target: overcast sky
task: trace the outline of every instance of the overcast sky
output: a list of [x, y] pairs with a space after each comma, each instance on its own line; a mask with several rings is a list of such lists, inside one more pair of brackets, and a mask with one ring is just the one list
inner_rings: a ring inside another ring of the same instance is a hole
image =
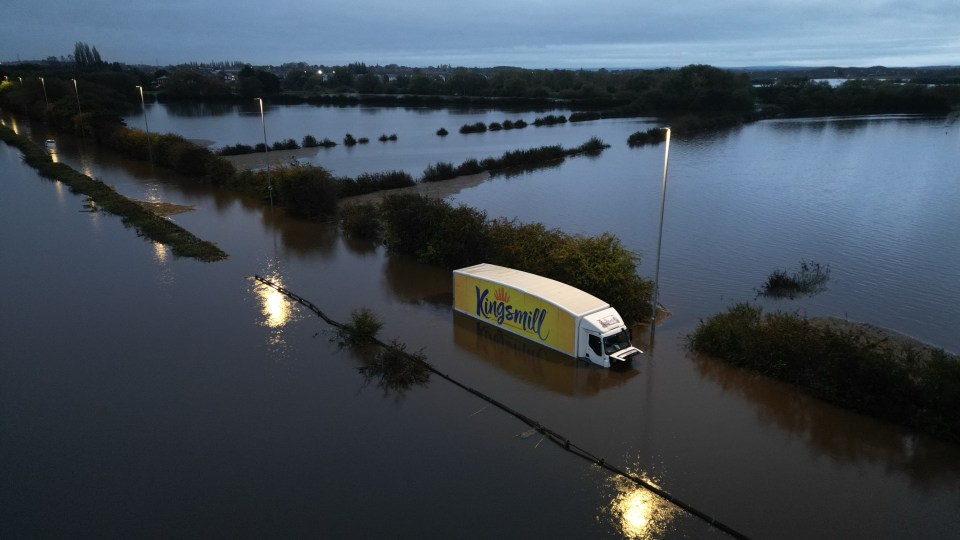
[[702, 63], [722, 67], [789, 65], [796, 66], [893, 66], [960, 65], [960, 0], [337, 0], [29, 0], [0, 0], [0, 61], [29, 60], [71, 55], [78, 40], [96, 48], [105, 61], [154, 65], [237, 60], [259, 66], [301, 61], [312, 64], [339, 65], [354, 62], [424, 66], [444, 64], [472, 67], [507, 65], [531, 68], [647, 68]]

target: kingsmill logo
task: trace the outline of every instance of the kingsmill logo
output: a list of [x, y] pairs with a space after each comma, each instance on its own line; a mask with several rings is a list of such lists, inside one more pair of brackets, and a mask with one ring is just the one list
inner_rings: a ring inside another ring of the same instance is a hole
[[510, 303], [510, 294], [501, 287], [493, 293], [493, 298], [490, 298], [490, 289], [476, 286], [476, 312], [478, 316], [488, 320], [496, 321], [499, 326], [507, 325], [523, 332], [537, 336], [541, 340], [546, 341], [549, 336], [549, 331], [544, 331], [543, 325], [548, 311], [542, 308], [536, 308], [532, 310], [519, 309]]

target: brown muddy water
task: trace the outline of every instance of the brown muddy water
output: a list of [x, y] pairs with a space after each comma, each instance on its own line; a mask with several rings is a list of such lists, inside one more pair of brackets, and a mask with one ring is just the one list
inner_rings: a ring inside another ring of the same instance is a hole
[[[724, 538], [710, 526], [552, 445], [522, 423], [440, 378], [398, 396], [362, 381], [359, 357], [332, 342], [332, 330], [309, 311], [248, 278], [255, 273], [270, 277], [344, 322], [356, 308], [371, 307], [386, 322], [380, 337], [399, 339], [442, 371], [528, 415], [606, 460], [625, 467], [744, 534], [758, 538], [949, 538], [960, 528], [960, 448], [819, 402], [785, 385], [688, 353], [682, 340], [698, 321], [736, 301], [751, 300], [768, 272], [806, 259], [832, 265], [830, 289], [818, 297], [762, 304], [766, 307], [833, 315], [890, 327], [957, 352], [960, 203], [960, 133], [949, 119], [882, 117], [761, 122], [728, 132], [674, 142], [661, 272], [661, 298], [673, 313], [658, 329], [653, 349], [642, 331], [635, 339], [649, 353], [626, 371], [596, 369], [500, 334], [450, 311], [450, 273], [344, 238], [332, 226], [290, 221], [268, 206], [185, 184], [168, 173], [98, 152], [81, 141], [58, 139], [58, 158], [136, 198], [195, 206], [170, 218], [231, 254], [226, 262], [207, 264], [174, 257], [107, 214], [86, 212], [82, 199], [23, 165], [16, 150], [0, 145], [3, 297], [0, 329], [0, 538], [238, 537]], [[614, 146], [598, 158], [570, 158], [558, 167], [514, 177], [493, 177], [453, 195], [451, 201], [577, 233], [613, 232], [644, 256], [640, 273], [651, 276], [663, 147], [629, 150], [623, 141], [645, 121], [611, 121], [533, 130], [515, 137], [474, 139], [484, 158], [506, 150], [601, 136]], [[454, 132], [460, 122], [534, 116], [528, 113], [285, 108], [271, 110], [277, 137], [298, 137], [312, 131], [292, 122], [343, 122], [317, 138], [351, 130], [356, 136], [398, 132], [398, 147], [371, 147], [368, 153], [405, 152], [402, 142], [445, 125], [464, 147], [472, 141]], [[185, 117], [184, 136], [217, 139], [189, 129], [191, 123], [226, 132], [219, 144], [256, 143], [260, 117], [234, 112]], [[436, 158], [425, 134], [404, 159], [420, 170]], [[361, 168], [364, 148], [334, 148], [330, 160]], [[18, 125], [18, 129], [44, 139], [43, 126]]]

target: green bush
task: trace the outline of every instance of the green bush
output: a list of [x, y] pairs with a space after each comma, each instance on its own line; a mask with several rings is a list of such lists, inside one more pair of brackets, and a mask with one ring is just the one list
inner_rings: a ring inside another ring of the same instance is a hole
[[274, 142], [272, 146], [272, 150], [276, 151], [289, 150], [295, 150], [300, 148], [300, 146], [293, 138]]
[[224, 156], [239, 155], [253, 153], [255, 150], [253, 146], [238, 143], [234, 145], [228, 145], [220, 149], [216, 153], [219, 155]]
[[568, 119], [563, 115], [558, 115], [560, 116], [550, 114], [544, 117], [539, 117], [534, 120], [534, 125], [538, 127], [543, 126], [547, 126], [566, 123]]
[[380, 216], [380, 211], [379, 206], [373, 203], [361, 203], [359, 204], [349, 204], [342, 207], [339, 214], [340, 218], [340, 225], [346, 234], [354, 238], [372, 240], [376, 241], [381, 239], [383, 235], [383, 226]]
[[342, 344], [352, 347], [356, 347], [374, 344], [378, 333], [382, 329], [383, 323], [370, 308], [362, 308], [351, 313], [351, 322], [343, 325], [337, 332], [338, 341]]
[[914, 342], [893, 338], [872, 328], [833, 320], [809, 319], [794, 313], [763, 313], [760, 307], [739, 303], [699, 324], [688, 337], [689, 346], [694, 350], [802, 387], [814, 395], [836, 404], [904, 424], [948, 440], [960, 440], [960, 359], [939, 349], [925, 348]]
[[430, 182], [448, 180], [456, 177], [455, 167], [450, 163], [444, 162], [438, 162], [435, 164], [429, 165], [424, 171], [421, 177], [421, 182]]
[[364, 361], [364, 365], [358, 369], [368, 383], [376, 379], [379, 387], [387, 394], [391, 391], [401, 393], [415, 386], [426, 385], [429, 381], [430, 371], [426, 362], [424, 352], [410, 353], [406, 352], [406, 345], [395, 340], [390, 345], [380, 350], [371, 358]]
[[637, 276], [638, 256], [626, 249], [616, 237], [607, 233], [597, 237], [569, 236], [555, 230], [547, 230], [541, 224], [521, 225], [514, 221], [500, 220], [488, 221], [484, 212], [462, 206], [454, 207], [445, 201], [432, 199], [415, 194], [388, 195], [381, 206], [387, 249], [416, 257], [420, 261], [450, 268], [466, 266], [486, 261], [542, 275], [570, 284], [611, 303], [629, 323], [645, 320], [650, 311], [652, 283]]
[[[337, 188], [336, 183], [325, 169], [301, 165], [290, 165], [272, 169], [269, 174], [269, 179], [273, 186], [274, 190], [275, 203], [284, 206], [290, 216], [303, 219], [314, 220], [320, 220], [332, 215], [336, 212], [338, 201]], [[264, 171], [260, 171], [257, 176], [268, 174]], [[265, 183], [260, 179], [261, 186]]]
[[760, 295], [768, 297], [793, 299], [799, 296], [816, 294], [826, 289], [826, 283], [829, 279], [830, 269], [828, 265], [820, 265], [819, 263], [802, 260], [799, 271], [789, 274], [784, 270], [778, 269], [771, 273], [767, 280], [759, 291]]
[[639, 131], [635, 132], [629, 136], [627, 141], [630, 148], [640, 147], [646, 145], [657, 144], [666, 140], [666, 131], [662, 128], [651, 128], [645, 131]]
[[385, 196], [381, 206], [385, 227], [385, 241], [389, 249], [414, 256], [420, 261], [446, 267], [466, 266], [485, 260], [489, 244], [486, 232], [486, 213], [463, 206], [453, 207], [447, 202], [414, 194], [402, 194]]
[[466, 124], [462, 126], [459, 130], [461, 134], [478, 133], [486, 132], [488, 128], [486, 124], [482, 122], [477, 122], [473, 124]]
[[381, 210], [384, 222], [385, 243], [389, 249], [401, 253], [417, 256], [426, 250], [435, 231], [433, 224], [441, 219], [441, 215], [449, 205], [443, 201], [432, 199], [415, 194], [396, 194], [386, 196], [381, 203]]
[[415, 181], [409, 173], [400, 170], [377, 173], [367, 173], [361, 174], [354, 179], [348, 178], [337, 178], [338, 190], [339, 197], [346, 197], [372, 193], [378, 191], [410, 186], [415, 185]]
[[588, 112], [577, 112], [570, 114], [569, 120], [571, 123], [592, 120], [596, 120], [601, 118], [601, 114], [599, 112], [592, 111]]

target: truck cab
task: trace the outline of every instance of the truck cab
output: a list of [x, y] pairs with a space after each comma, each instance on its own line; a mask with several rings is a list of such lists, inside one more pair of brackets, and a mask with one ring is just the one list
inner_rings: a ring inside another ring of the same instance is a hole
[[587, 361], [606, 367], [629, 364], [633, 359], [642, 352], [631, 344], [629, 331], [624, 323], [620, 319], [615, 309], [611, 308], [583, 318], [580, 330], [580, 339], [578, 340], [581, 344], [579, 357]]

